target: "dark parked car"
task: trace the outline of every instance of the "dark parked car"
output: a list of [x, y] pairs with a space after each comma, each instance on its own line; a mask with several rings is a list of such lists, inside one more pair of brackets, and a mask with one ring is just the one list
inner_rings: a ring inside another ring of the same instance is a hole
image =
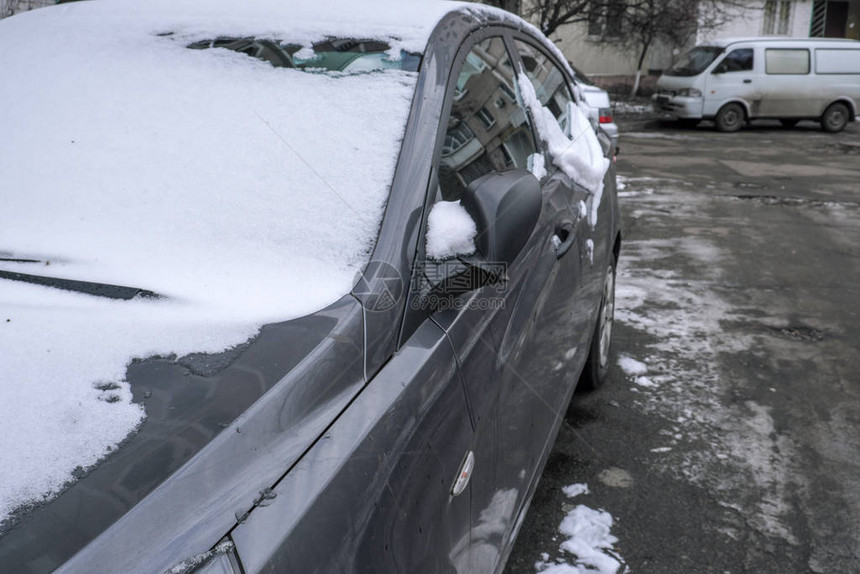
[[[134, 307], [139, 323], [187, 308], [197, 292], [214, 304], [246, 296], [256, 311], [279, 298], [265, 290], [268, 279], [247, 275], [247, 261], [221, 260], [218, 228], [199, 242], [204, 253], [157, 272], [182, 245], [168, 243], [142, 272], [160, 237], [129, 239], [126, 259], [80, 253], [89, 262], [78, 275], [72, 251], [84, 244], [59, 239], [65, 224], [32, 229], [41, 216], [71, 219], [91, 250], [111, 250], [127, 226], [110, 223], [127, 215], [131, 226], [145, 212], [167, 231], [213, 216], [226, 237], [224, 250], [251, 238], [273, 242], [272, 253], [311, 253], [283, 284], [311, 283], [283, 297], [330, 297], [314, 311], [299, 306], [276, 322], [260, 311], [258, 332], [243, 344], [208, 348], [143, 346], [118, 383], [94, 379], [93, 404], [106, 411], [127, 407], [146, 411], [134, 431], [93, 464], [81, 462], [62, 487], [17, 507], [0, 523], [0, 569], [4, 572], [146, 573], [369, 572], [501, 572], [577, 383], [597, 388], [606, 377], [613, 317], [615, 268], [621, 242], [612, 145], [578, 107], [567, 61], [531, 26], [505, 12], [473, 4], [378, 1], [317, 7], [260, 1], [88, 2], [46, 9], [0, 22], [0, 36], [19, 43], [22, 62], [43, 36], [60, 60], [76, 49], [93, 49], [68, 76], [45, 79], [71, 94], [78, 84], [97, 88], [52, 102], [43, 94], [25, 93], [15, 112], [52, 141], [29, 138], [0, 172], [0, 197], [23, 210], [0, 237], [0, 294], [9, 305], [7, 329], [26, 328], [34, 297], [50, 297], [59, 322], [68, 316], [65, 305], [79, 305], [88, 322]], [[286, 178], [296, 199], [310, 194], [334, 207], [321, 213], [265, 195], [277, 218], [261, 208], [246, 217], [240, 211], [255, 193], [268, 194]], [[359, 194], [364, 170], [379, 150], [365, 150], [381, 132], [394, 152], [378, 189]], [[319, 242], [351, 244], [353, 219], [372, 241], [344, 249], [345, 262], [313, 252]], [[100, 225], [63, 194], [72, 189], [101, 194], [91, 210], [111, 204]], [[339, 294], [315, 293], [315, 281], [353, 268], [361, 271]], [[6, 51], [0, 63], [25, 83], [45, 71], [38, 60], [19, 66]], [[240, 189], [222, 180], [248, 177], [249, 167], [276, 170]], [[263, 107], [300, 119], [306, 130], [281, 128]], [[26, 161], [43, 144], [52, 166], [36, 171]], [[58, 124], [25, 115], [50, 101]], [[183, 272], [211, 256], [213, 279]], [[134, 323], [114, 336], [134, 339], [151, 331]], [[304, 231], [298, 236], [277, 226], [291, 214]], [[156, 343], [177, 326], [152, 320]], [[80, 136], [104, 120], [105, 138]], [[187, 210], [176, 213], [183, 194], [199, 194]], [[359, 99], [364, 113], [336, 114]], [[390, 84], [403, 113], [383, 97]], [[294, 181], [276, 158], [303, 172]], [[56, 344], [71, 344], [84, 335], [71, 331]], [[136, 99], [111, 96], [125, 88], [138, 90]], [[4, 79], [0, 102], [16, 92]], [[36, 361], [53, 361], [56, 354], [41, 350]], [[138, 78], [163, 73], [163, 85]], [[213, 118], [211, 101], [229, 106]], [[307, 151], [295, 142], [304, 136], [315, 149]], [[184, 111], [159, 123], [174, 105]], [[169, 199], [151, 199], [163, 185]], [[222, 290], [222, 280], [247, 286]], [[266, 264], [276, 282], [279, 266]], [[94, 169], [98, 154], [111, 158]], [[282, 82], [271, 95], [266, 82]], [[234, 87], [246, 96], [223, 95]]]

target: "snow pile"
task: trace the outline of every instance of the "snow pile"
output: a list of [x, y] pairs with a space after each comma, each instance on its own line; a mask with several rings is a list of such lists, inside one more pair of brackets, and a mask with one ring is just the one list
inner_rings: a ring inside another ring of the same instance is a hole
[[619, 355], [618, 362], [619, 367], [623, 370], [626, 375], [631, 376], [644, 375], [647, 371], [647, 365], [644, 363], [625, 355]]
[[227, 35], [275, 38], [305, 45], [333, 34], [392, 39], [393, 46], [421, 51], [436, 20], [451, 7], [442, 3], [370, 2], [354, 5], [256, 0], [237, 4], [223, 0], [114, 0], [47, 8], [0, 21], [0, 125], [4, 126], [0, 138], [0, 270], [136, 287], [162, 294], [164, 299], [115, 301], [0, 279], [0, 521], [21, 504], [50, 497], [82, 469], [98, 462], [145, 418], [124, 380], [126, 366], [134, 357], [220, 351], [250, 339], [264, 323], [289, 319], [319, 310], [349, 292], [356, 272], [364, 267], [381, 219], [417, 76], [396, 70], [351, 76], [316, 74], [281, 68], [226, 50], [188, 50], [190, 41]]
[[631, 115], [640, 114], [638, 115], [653, 113], [654, 111], [652, 104], [635, 104], [622, 101], [615, 101], [613, 104], [613, 113], [617, 115]]
[[613, 521], [611, 514], [602, 510], [595, 510], [583, 505], [577, 505], [564, 519], [559, 528], [560, 532], [570, 538], [561, 544], [562, 549], [576, 556], [576, 566], [580, 566], [587, 570], [596, 571], [602, 574], [615, 574], [619, 569], [621, 565], [619, 561], [604, 551], [611, 550], [613, 545], [618, 541], [616, 537], [610, 534]]
[[631, 378], [635, 384], [645, 387], [652, 387], [657, 386], [651, 379], [646, 376], [648, 369], [646, 364], [628, 356], [621, 355], [618, 360], [618, 364], [622, 371]]
[[[575, 556], [574, 565], [559, 560], [555, 563], [548, 563], [548, 555], [543, 555], [541, 560], [535, 566], [539, 574], [618, 574], [623, 565], [623, 560], [615, 553], [613, 546], [619, 540], [610, 533], [613, 522], [611, 514], [603, 510], [595, 510], [580, 504], [568, 512], [559, 527], [559, 531], [568, 538], [560, 546], [561, 550]], [[565, 495], [570, 498], [589, 493], [588, 486], [584, 484], [573, 484], [563, 488]]]
[[584, 494], [588, 494], [589, 490], [587, 484], [579, 483], [575, 483], [562, 488], [563, 493], [569, 498], [572, 498]]
[[593, 227], [597, 221], [597, 211], [603, 194], [603, 179], [610, 165], [610, 160], [604, 157], [602, 149], [592, 126], [583, 109], [576, 105], [570, 106], [570, 138], [565, 134], [551, 111], [540, 103], [533, 84], [526, 74], [520, 73], [518, 77], [522, 91], [523, 101], [532, 113], [539, 136], [546, 145], [555, 165], [573, 180], [592, 192], [589, 216], [589, 222]]
[[470, 255], [476, 251], [475, 238], [477, 230], [475, 222], [459, 201], [455, 202], [439, 201], [433, 207], [428, 217], [428, 229], [426, 239], [426, 252], [428, 257], [435, 260], [441, 260], [450, 258], [460, 255]]

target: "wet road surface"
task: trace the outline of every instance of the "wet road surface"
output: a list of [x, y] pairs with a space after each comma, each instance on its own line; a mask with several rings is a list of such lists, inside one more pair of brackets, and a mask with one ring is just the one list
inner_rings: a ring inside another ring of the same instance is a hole
[[[787, 130], [774, 121], [757, 124], [736, 134], [719, 134], [706, 124], [689, 130], [658, 122], [623, 125], [618, 162], [624, 238], [618, 275], [616, 323], [609, 383], [596, 392], [575, 395], [505, 572], [534, 574], [536, 562], [576, 564], [576, 557], [558, 547], [567, 538], [557, 531], [564, 516], [578, 504], [612, 514], [613, 549], [627, 570], [638, 573], [860, 573], [860, 124], [854, 122], [843, 134], [826, 134], [809, 121]], [[588, 484], [589, 492], [570, 499], [560, 489], [574, 483]]]

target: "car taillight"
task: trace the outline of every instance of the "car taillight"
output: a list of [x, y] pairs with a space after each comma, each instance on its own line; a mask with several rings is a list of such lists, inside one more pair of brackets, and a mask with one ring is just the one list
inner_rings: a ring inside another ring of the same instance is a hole
[[612, 123], [612, 119], [611, 110], [607, 108], [601, 108], [599, 111], [599, 123], [601, 124]]

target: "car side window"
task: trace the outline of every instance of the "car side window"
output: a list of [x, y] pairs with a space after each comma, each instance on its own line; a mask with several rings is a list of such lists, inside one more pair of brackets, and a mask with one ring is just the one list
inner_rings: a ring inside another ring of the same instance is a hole
[[754, 50], [751, 48], [734, 49], [718, 64], [714, 70], [714, 74], [737, 72], [752, 71], [754, 62]]
[[516, 40], [515, 45], [523, 63], [525, 73], [535, 88], [536, 94], [542, 105], [546, 106], [553, 114], [563, 131], [566, 131], [568, 120], [567, 116], [568, 104], [573, 101], [573, 97], [562, 72], [542, 50], [526, 42]]
[[501, 37], [491, 37], [476, 44], [468, 54], [457, 77], [453, 102], [442, 149], [439, 170], [439, 182], [442, 198], [446, 201], [458, 201], [470, 182], [490, 172], [527, 167], [528, 157], [537, 151], [534, 139], [525, 110], [518, 102], [513, 67], [504, 42]]

